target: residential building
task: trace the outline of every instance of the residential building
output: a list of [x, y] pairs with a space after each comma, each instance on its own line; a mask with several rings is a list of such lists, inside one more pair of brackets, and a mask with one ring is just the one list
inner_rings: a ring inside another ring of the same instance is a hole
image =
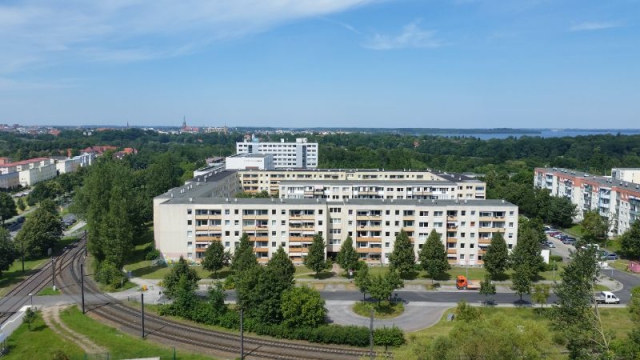
[[0, 173], [0, 188], [5, 189], [10, 189], [18, 187], [20, 185], [18, 172], [13, 172], [9, 173]]
[[640, 168], [613, 168], [611, 172], [611, 177], [614, 179], [637, 184], [640, 184]]
[[540, 188], [549, 190], [552, 196], [566, 197], [577, 206], [578, 213], [574, 220], [581, 221], [585, 211], [597, 211], [609, 224], [609, 235], [613, 236], [623, 234], [634, 221], [640, 220], [640, 184], [609, 177], [591, 175], [587, 173], [568, 169], [556, 168], [536, 168], [534, 174], [534, 186]]
[[286, 142], [282, 138], [280, 142], [261, 142], [253, 136], [251, 141], [245, 140], [246, 141], [236, 143], [236, 154], [273, 154], [274, 158], [274, 164], [275, 168], [300, 168], [304, 169], [311, 168], [317, 168], [318, 164], [318, 143], [309, 143], [306, 138], [297, 138], [295, 142]]
[[248, 153], [241, 153], [243, 154], [238, 154], [227, 157], [225, 161], [225, 165], [226, 169], [241, 170], [274, 170], [274, 154]]
[[57, 174], [55, 160], [50, 158], [36, 158], [32, 159], [9, 163], [0, 165], [0, 174], [8, 174], [14, 172], [18, 172], [18, 179], [20, 186], [31, 186], [36, 184], [36, 183], [54, 178]]
[[[360, 258], [372, 264], [387, 264], [397, 234], [403, 229], [413, 241], [416, 256], [432, 229], [441, 234], [451, 264], [466, 265], [481, 265], [485, 250], [495, 232], [503, 232], [510, 250], [517, 243], [518, 207], [502, 200], [485, 200], [484, 183], [452, 174], [440, 175], [434, 172], [358, 170], [234, 171], [225, 170], [203, 175], [154, 199], [154, 230], [156, 247], [167, 260], [174, 260], [182, 256], [191, 261], [199, 262], [211, 241], [221, 241], [226, 249], [233, 252], [243, 232], [249, 235], [259, 261], [265, 263], [281, 245], [295, 263], [301, 263], [315, 234], [322, 234], [327, 244], [327, 256], [335, 258], [345, 237], [351, 236]], [[319, 181], [330, 189], [330, 198], [326, 193], [294, 198], [282, 193], [280, 198], [263, 199], [233, 198], [234, 194], [248, 186], [247, 181], [267, 181], [252, 191], [288, 189], [298, 181], [305, 186], [310, 182]], [[360, 190], [359, 186], [372, 186], [377, 181], [383, 186], [381, 192]], [[339, 186], [338, 199], [332, 198], [333, 184]], [[432, 189], [442, 187], [448, 188], [446, 192], [436, 195]], [[458, 184], [445, 179], [456, 179]]]

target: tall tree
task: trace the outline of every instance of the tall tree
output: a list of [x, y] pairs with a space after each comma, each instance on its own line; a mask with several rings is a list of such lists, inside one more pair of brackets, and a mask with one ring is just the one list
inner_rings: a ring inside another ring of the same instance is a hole
[[481, 281], [480, 286], [479, 293], [483, 295], [485, 295], [486, 298], [485, 303], [489, 304], [489, 296], [497, 294], [496, 293], [496, 288], [495, 284], [492, 283], [491, 279], [491, 275], [487, 272], [483, 281]]
[[0, 215], [3, 224], [7, 220], [17, 215], [16, 204], [13, 199], [9, 194], [0, 191]]
[[501, 232], [498, 232], [493, 234], [490, 245], [487, 250], [483, 258], [485, 268], [494, 280], [495, 279], [502, 277], [507, 269], [509, 264], [509, 254], [507, 245]]
[[365, 263], [359, 263], [357, 273], [354, 281], [356, 286], [363, 295], [363, 302], [366, 298], [366, 294], [368, 291], [371, 284], [371, 278], [369, 274], [369, 266]]
[[318, 290], [313, 289], [307, 286], [300, 286], [298, 287], [293, 287], [283, 292], [282, 296], [281, 309], [283, 316], [283, 323], [290, 328], [313, 328], [325, 324], [325, 318], [327, 314], [327, 310], [325, 307], [325, 302], [322, 298]]
[[275, 254], [273, 254], [271, 258], [267, 264], [267, 268], [271, 270], [280, 277], [283, 283], [294, 284], [295, 267], [293, 263], [285, 251], [284, 251], [283, 247], [279, 247]]
[[202, 262], [203, 269], [214, 272], [214, 278], [217, 278], [217, 272], [229, 264], [229, 254], [225, 250], [223, 245], [221, 241], [215, 240], [209, 244], [206, 250], [204, 255], [204, 259]]
[[246, 315], [264, 324], [277, 324], [281, 322], [283, 317], [282, 312], [282, 296], [284, 292], [293, 287], [292, 283], [283, 282], [281, 276], [271, 269], [260, 266], [254, 266], [240, 273], [236, 279], [236, 289], [239, 307], [244, 310]]
[[513, 269], [517, 271], [524, 266], [529, 274], [529, 280], [532, 281], [536, 279], [540, 271], [542, 271], [544, 267], [544, 261], [540, 253], [540, 248], [538, 236], [535, 230], [531, 228], [526, 228], [519, 232], [518, 242], [511, 255], [510, 262]]
[[44, 200], [41, 204], [26, 220], [22, 228], [15, 239], [15, 243], [20, 249], [24, 248], [26, 258], [35, 258], [47, 255], [49, 248], [53, 249], [62, 234], [62, 221], [56, 210], [55, 205], [49, 200]]
[[390, 268], [397, 270], [402, 278], [405, 278], [414, 271], [415, 263], [415, 254], [413, 245], [407, 234], [404, 230], [401, 230], [396, 237], [394, 244], [393, 252], [389, 255]]
[[18, 208], [21, 212], [25, 210], [26, 209], [26, 205], [24, 200], [21, 196], [21, 198], [18, 198], [17, 202], [17, 206]]
[[154, 163], [149, 166], [147, 174], [147, 190], [148, 188], [150, 198], [152, 198], [163, 193], [172, 188], [181, 185], [180, 178], [182, 174], [182, 170], [179, 165], [179, 161], [175, 155], [169, 152], [157, 156]]
[[630, 227], [626, 232], [621, 235], [620, 240], [621, 247], [625, 255], [632, 259], [636, 260], [640, 259], [640, 220], [637, 220], [632, 223]]
[[531, 277], [531, 271], [526, 263], [516, 267], [514, 272], [512, 276], [512, 288], [519, 297], [521, 303], [523, 300], [523, 294], [531, 294], [531, 288], [532, 284]]
[[318, 234], [313, 236], [313, 241], [311, 245], [308, 249], [308, 255], [304, 258], [303, 262], [306, 267], [316, 272], [316, 276], [322, 271], [327, 270], [327, 263], [325, 259], [325, 249], [326, 247], [322, 235]]
[[[200, 279], [195, 270], [191, 268], [185, 259], [181, 256], [176, 264], [172, 266], [170, 272], [165, 277], [163, 281], [164, 290], [164, 294], [173, 299], [178, 293], [180, 289], [186, 288], [192, 292], [196, 290], [198, 286], [198, 282]], [[182, 278], [182, 284], [180, 283]]]
[[385, 275], [378, 275], [371, 277], [371, 281], [368, 288], [368, 292], [370, 293], [371, 297], [377, 300], [379, 306], [381, 303], [381, 301], [388, 300], [391, 296], [394, 291], [404, 286], [404, 284], [399, 274], [395, 270], [389, 269]]
[[257, 266], [257, 260], [252, 247], [248, 234], [243, 233], [240, 239], [239, 246], [236, 247], [233, 257], [231, 265], [231, 269], [236, 272], [243, 272], [253, 267]]
[[608, 224], [605, 218], [604, 218], [596, 211], [586, 211], [584, 215], [583, 221], [581, 223], [583, 230], [583, 240], [587, 243], [592, 243], [601, 242], [605, 240], [607, 236], [608, 228]]
[[611, 337], [602, 327], [597, 304], [593, 307], [593, 295], [594, 285], [599, 273], [595, 247], [586, 247], [577, 249], [571, 254], [572, 259], [561, 274], [562, 281], [556, 285], [555, 292], [558, 299], [554, 308], [554, 314], [552, 320], [557, 328], [564, 333], [568, 341], [567, 347], [570, 352], [570, 358], [574, 359], [593, 358], [597, 354], [608, 354]]
[[441, 240], [441, 236], [434, 228], [428, 237], [419, 254], [419, 258], [421, 266], [426, 272], [428, 277], [432, 278], [432, 283], [436, 277], [441, 275], [450, 268], [447, 257], [447, 253], [443, 243]]
[[548, 299], [550, 295], [550, 288], [551, 288], [549, 284], [545, 284], [541, 283], [540, 284], [536, 284], [533, 288], [532, 299], [535, 303], [540, 304], [541, 308], [546, 304]]
[[16, 251], [14, 243], [11, 240], [9, 232], [3, 227], [0, 227], [0, 277], [2, 276], [2, 272], [8, 270], [11, 266], [18, 256], [18, 252]]
[[353, 246], [353, 240], [349, 235], [342, 244], [339, 252], [337, 256], [337, 262], [343, 270], [348, 272], [355, 269], [358, 264], [359, 258], [358, 254]]

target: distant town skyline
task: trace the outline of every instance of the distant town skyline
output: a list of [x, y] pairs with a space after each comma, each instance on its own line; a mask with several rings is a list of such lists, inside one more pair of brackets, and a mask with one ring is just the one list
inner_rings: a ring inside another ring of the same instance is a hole
[[306, 0], [160, 1], [138, 0], [130, 2], [107, 0], [98, 2], [27, 0], [19, 2], [9, 0], [0, 5], [0, 124], [78, 126], [82, 125], [181, 126], [184, 115], [190, 126], [337, 128], [607, 128], [640, 128], [640, 29], [640, 1], [549, 0]]

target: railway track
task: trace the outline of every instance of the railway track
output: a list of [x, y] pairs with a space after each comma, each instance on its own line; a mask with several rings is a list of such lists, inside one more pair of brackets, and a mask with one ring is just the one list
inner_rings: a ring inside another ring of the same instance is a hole
[[[6, 321], [31, 299], [29, 294], [35, 295], [44, 288], [52, 279], [52, 262], [47, 262], [43, 267], [13, 288], [9, 293], [0, 299], [0, 308], [2, 311], [0, 314], [0, 325]], [[55, 263], [56, 269], [56, 277], [71, 264], [76, 254], [83, 251], [85, 239], [83, 238], [67, 248], [57, 259]]]
[[[190, 325], [166, 319], [155, 315], [145, 314], [145, 336], [161, 342], [181, 345], [191, 348], [196, 348], [204, 352], [235, 357], [240, 353], [240, 336]], [[327, 359], [334, 360], [359, 359], [363, 357], [368, 357], [372, 354], [367, 350], [348, 348], [312, 345], [291, 342], [267, 340], [249, 337], [244, 337], [245, 359]], [[141, 334], [141, 315], [139, 311], [101, 292], [95, 283], [89, 279], [85, 279], [85, 297], [88, 299], [86, 309], [107, 321], [116, 325], [126, 331], [136, 334]], [[82, 258], [82, 252], [75, 254], [71, 265], [60, 275], [64, 284], [63, 292], [79, 299], [80, 289], [80, 262]]]

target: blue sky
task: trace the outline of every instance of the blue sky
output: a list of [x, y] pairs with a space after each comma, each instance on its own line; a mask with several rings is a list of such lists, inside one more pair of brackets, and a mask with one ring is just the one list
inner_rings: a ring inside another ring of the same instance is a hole
[[640, 0], [214, 0], [208, 1], [126, 0], [6, 0], [0, 3], [0, 123], [71, 125], [179, 125], [184, 115], [193, 126], [259, 126], [438, 127], [442, 128], [521, 127], [640, 128]]

